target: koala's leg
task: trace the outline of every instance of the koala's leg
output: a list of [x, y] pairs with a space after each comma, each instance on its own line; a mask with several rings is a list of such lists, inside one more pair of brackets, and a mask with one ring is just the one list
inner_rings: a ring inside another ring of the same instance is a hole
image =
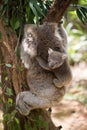
[[65, 85], [64, 84], [63, 81], [55, 78], [54, 80], [53, 78], [53, 83], [54, 83], [56, 87], [61, 88]]
[[36, 59], [39, 64], [43, 69], [51, 71], [50, 70], [50, 68], [49, 68], [47, 63], [39, 56], [37, 56]]
[[53, 79], [53, 81], [56, 87], [61, 88], [61, 87], [69, 84], [72, 79], [72, 74], [70, 69], [67, 69], [68, 71], [64, 73], [65, 74], [61, 76], [56, 74], [57, 78]]
[[25, 92], [21, 92], [17, 95], [16, 102], [16, 108], [21, 114], [26, 116], [27, 115], [29, 114], [31, 110], [38, 108], [46, 108], [51, 106], [51, 102], [47, 99], [44, 98], [32, 93], [31, 91], [23, 91]]

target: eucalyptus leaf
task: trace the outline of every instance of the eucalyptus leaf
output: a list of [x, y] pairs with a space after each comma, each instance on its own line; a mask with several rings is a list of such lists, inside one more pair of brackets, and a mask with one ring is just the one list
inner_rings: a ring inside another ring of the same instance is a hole
[[15, 122], [18, 124], [20, 124], [19, 119], [15, 117]]
[[33, 5], [33, 4], [30, 0], [29, 4], [32, 11], [36, 17], [37, 24], [39, 21], [38, 17], [39, 17], [37, 12], [34, 6]]
[[82, 22], [84, 23], [83, 17], [82, 13], [80, 9], [77, 9], [76, 11], [77, 15]]
[[86, 13], [82, 10], [84, 9], [80, 8], [80, 11], [84, 19], [86, 18]]
[[80, 10], [82, 11], [82, 12], [84, 16], [85, 20], [87, 20], [87, 9], [86, 9], [82, 7], [81, 8]]
[[43, 16], [44, 16], [44, 14], [39, 6], [40, 5], [35, 4], [35, 7], [39, 13]]
[[5, 81], [9, 81], [7, 80], [9, 79], [6, 75], [5, 80]]
[[12, 96], [13, 94], [11, 89], [7, 87], [6, 89], [7, 95]]
[[14, 30], [18, 29], [20, 26], [20, 22], [17, 20], [14, 25]]

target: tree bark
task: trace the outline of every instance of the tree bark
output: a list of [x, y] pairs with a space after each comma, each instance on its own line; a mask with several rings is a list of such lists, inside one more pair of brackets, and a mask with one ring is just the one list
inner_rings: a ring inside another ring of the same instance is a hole
[[73, 0], [55, 0], [54, 3], [50, 9], [47, 13], [46, 17], [43, 19], [43, 23], [45, 21], [52, 22], [56, 22], [60, 21], [66, 10], [72, 1]]

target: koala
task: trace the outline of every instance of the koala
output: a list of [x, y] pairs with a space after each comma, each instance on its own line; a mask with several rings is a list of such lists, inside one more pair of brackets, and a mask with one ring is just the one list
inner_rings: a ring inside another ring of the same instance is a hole
[[[61, 87], [65, 85], [69, 84], [69, 82], [70, 82], [72, 78], [72, 74], [70, 68], [70, 66], [68, 60], [67, 54], [62, 53], [62, 55], [60, 52], [54, 51], [51, 49], [47, 52], [49, 53], [48, 62], [49, 64], [48, 65], [49, 67], [55, 75], [56, 77], [57, 78], [53, 80], [53, 81], [56, 86], [57, 87]], [[57, 60], [52, 60], [55, 59]]]
[[[60, 88], [65, 85], [66, 85], [70, 82], [72, 78], [72, 74], [70, 68], [69, 61], [68, 63], [67, 47], [67, 37], [66, 32], [61, 23], [55, 24], [57, 23], [52, 23], [52, 27], [49, 26], [51, 26], [51, 22], [49, 25], [47, 24], [44, 25], [44, 27], [40, 28], [38, 34], [40, 37], [39, 41], [38, 42], [37, 50], [39, 55], [38, 55], [36, 59], [37, 59], [38, 62], [41, 67], [46, 70], [52, 71], [56, 77], [57, 78], [53, 80], [53, 81], [56, 87], [60, 87]], [[41, 41], [40, 38], [41, 40], [44, 34], [45, 37], [43, 41], [42, 39], [42, 43]], [[50, 31], [45, 30], [47, 31], [43, 30], [46, 28]], [[47, 34], [50, 34], [50, 38], [49, 35], [46, 37]], [[50, 28], [47, 28], [48, 26]], [[51, 39], [52, 37], [52, 41]], [[53, 27], [55, 28], [52, 28]]]
[[[20, 92], [17, 96], [16, 101], [16, 107], [19, 112], [24, 115], [28, 115], [31, 110], [39, 108], [48, 108], [53, 106], [57, 104], [61, 100], [65, 93], [65, 84], [64, 86], [65, 78], [64, 81], [62, 80], [62, 76], [66, 74], [64, 74], [66, 68], [66, 73], [70, 67], [68, 66], [67, 68], [67, 59], [65, 55], [66, 53], [66, 40], [63, 39], [67, 39], [66, 38], [65, 34], [63, 34], [60, 23], [45, 23], [43, 24], [38, 26], [30, 24], [29, 25], [25, 25], [24, 31], [24, 35], [21, 46], [21, 59], [24, 64], [25, 68], [27, 68], [27, 74], [26, 79], [27, 77], [27, 83], [29, 87], [29, 91]], [[61, 86], [62, 82], [63, 81], [63, 86]], [[58, 74], [56, 71], [59, 71]], [[59, 76], [58, 75], [59, 72], [60, 73]]]
[[48, 53], [49, 55], [48, 60], [48, 64], [43, 60], [41, 59], [43, 58], [38, 57], [37, 60], [40, 65], [43, 69], [51, 71], [55, 74], [56, 78], [57, 79], [53, 79], [53, 81], [56, 87], [60, 88], [65, 85], [69, 84], [69, 82], [70, 82], [72, 78], [72, 74], [70, 69], [70, 65], [69, 64], [67, 55], [53, 50], [51, 49], [49, 49]]
[[46, 61], [42, 59], [42, 58], [37, 56], [36, 58], [39, 64], [43, 69], [51, 71], [52, 69], [59, 68], [63, 63], [67, 56], [66, 54], [58, 52], [59, 51], [55, 51], [50, 48], [49, 47], [48, 54], [48, 63], [46, 63]]

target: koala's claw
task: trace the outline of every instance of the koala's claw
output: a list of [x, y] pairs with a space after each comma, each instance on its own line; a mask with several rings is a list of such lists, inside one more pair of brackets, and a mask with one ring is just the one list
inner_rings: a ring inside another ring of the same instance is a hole
[[64, 86], [62, 84], [60, 80], [59, 82], [59, 80], [55, 78], [54, 80], [53, 78], [53, 83], [54, 83], [56, 87], [61, 88]]

